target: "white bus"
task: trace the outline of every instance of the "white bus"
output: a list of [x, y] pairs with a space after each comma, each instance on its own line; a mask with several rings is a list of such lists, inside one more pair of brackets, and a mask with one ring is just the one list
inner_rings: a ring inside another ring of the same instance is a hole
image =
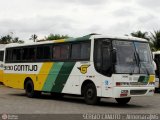
[[87, 104], [96, 104], [102, 97], [111, 98], [115, 98], [118, 103], [122, 104], [126, 104], [130, 101], [131, 97], [140, 96], [152, 96], [154, 93], [155, 74], [152, 62], [153, 62], [149, 45], [147, 41], [143, 39], [136, 38], [130, 37], [112, 37], [100, 35], [87, 35], [87, 36], [76, 38], [71, 38], [62, 40], [58, 40], [28, 44], [14, 45], [7, 45], [6, 50], [4, 72], [4, 81], [5, 85], [14, 88], [25, 89], [27, 97], [35, 97], [39, 96], [43, 92], [49, 92], [56, 95], [63, 94], [71, 94], [80, 95], [84, 96], [84, 98]]

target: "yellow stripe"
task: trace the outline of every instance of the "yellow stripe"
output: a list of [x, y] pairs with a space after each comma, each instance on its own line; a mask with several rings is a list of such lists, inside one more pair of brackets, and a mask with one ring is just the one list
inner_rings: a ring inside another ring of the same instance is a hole
[[49, 62], [47, 63], [43, 63], [42, 67], [38, 75], [37, 76], [36, 80], [34, 81], [35, 89], [36, 90], [42, 90], [44, 84], [47, 78], [51, 68], [54, 63], [53, 62]]
[[151, 82], [155, 82], [155, 75], [150, 75], [149, 78], [149, 84]]
[[56, 43], [65, 42], [65, 39], [62, 39], [58, 40], [53, 40], [55, 44]]

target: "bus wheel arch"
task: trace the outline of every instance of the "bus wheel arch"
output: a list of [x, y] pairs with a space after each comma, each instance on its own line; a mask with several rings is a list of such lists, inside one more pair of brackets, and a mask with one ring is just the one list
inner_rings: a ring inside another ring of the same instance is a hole
[[27, 97], [32, 98], [36, 97], [40, 97], [41, 93], [41, 91], [35, 91], [34, 88], [34, 83], [31, 78], [27, 77], [25, 80], [24, 85], [25, 92]]
[[28, 81], [32, 81], [33, 82], [31, 78], [29, 77], [27, 77], [24, 81], [24, 89], [26, 89], [25, 86], [26, 88], [26, 84]]
[[91, 105], [96, 104], [99, 102], [100, 98], [98, 97], [97, 96], [97, 90], [95, 85], [93, 81], [89, 80], [85, 80], [82, 85], [81, 88], [81, 95], [84, 96], [85, 101], [86, 103]]

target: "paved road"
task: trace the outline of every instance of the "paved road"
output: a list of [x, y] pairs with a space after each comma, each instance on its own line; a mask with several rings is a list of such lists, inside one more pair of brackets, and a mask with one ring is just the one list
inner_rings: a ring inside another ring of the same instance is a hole
[[77, 114], [82, 113], [80, 114], [87, 113], [137, 113], [160, 113], [160, 94], [156, 94], [152, 97], [138, 97], [132, 98], [132, 99], [129, 104], [130, 105], [122, 106], [118, 105], [114, 99], [102, 99], [100, 104], [95, 106], [91, 105], [86, 105], [81, 97], [76, 97], [64, 96], [64, 98], [60, 100], [55, 99], [50, 96], [45, 94], [41, 98], [35, 99], [26, 97], [23, 90], [18, 90], [10, 88], [5, 87], [0, 85], [0, 114], [2, 113], [23, 114], [46, 114], [44, 113], [51, 114]]

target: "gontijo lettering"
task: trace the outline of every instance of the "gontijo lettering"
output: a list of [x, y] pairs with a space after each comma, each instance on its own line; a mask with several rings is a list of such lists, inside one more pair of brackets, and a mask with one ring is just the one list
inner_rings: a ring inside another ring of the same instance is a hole
[[12, 65], [14, 66], [10, 65], [12, 66], [4, 66], [4, 70], [8, 70], [21, 71], [37, 71], [38, 70], [38, 66], [36, 65]]

